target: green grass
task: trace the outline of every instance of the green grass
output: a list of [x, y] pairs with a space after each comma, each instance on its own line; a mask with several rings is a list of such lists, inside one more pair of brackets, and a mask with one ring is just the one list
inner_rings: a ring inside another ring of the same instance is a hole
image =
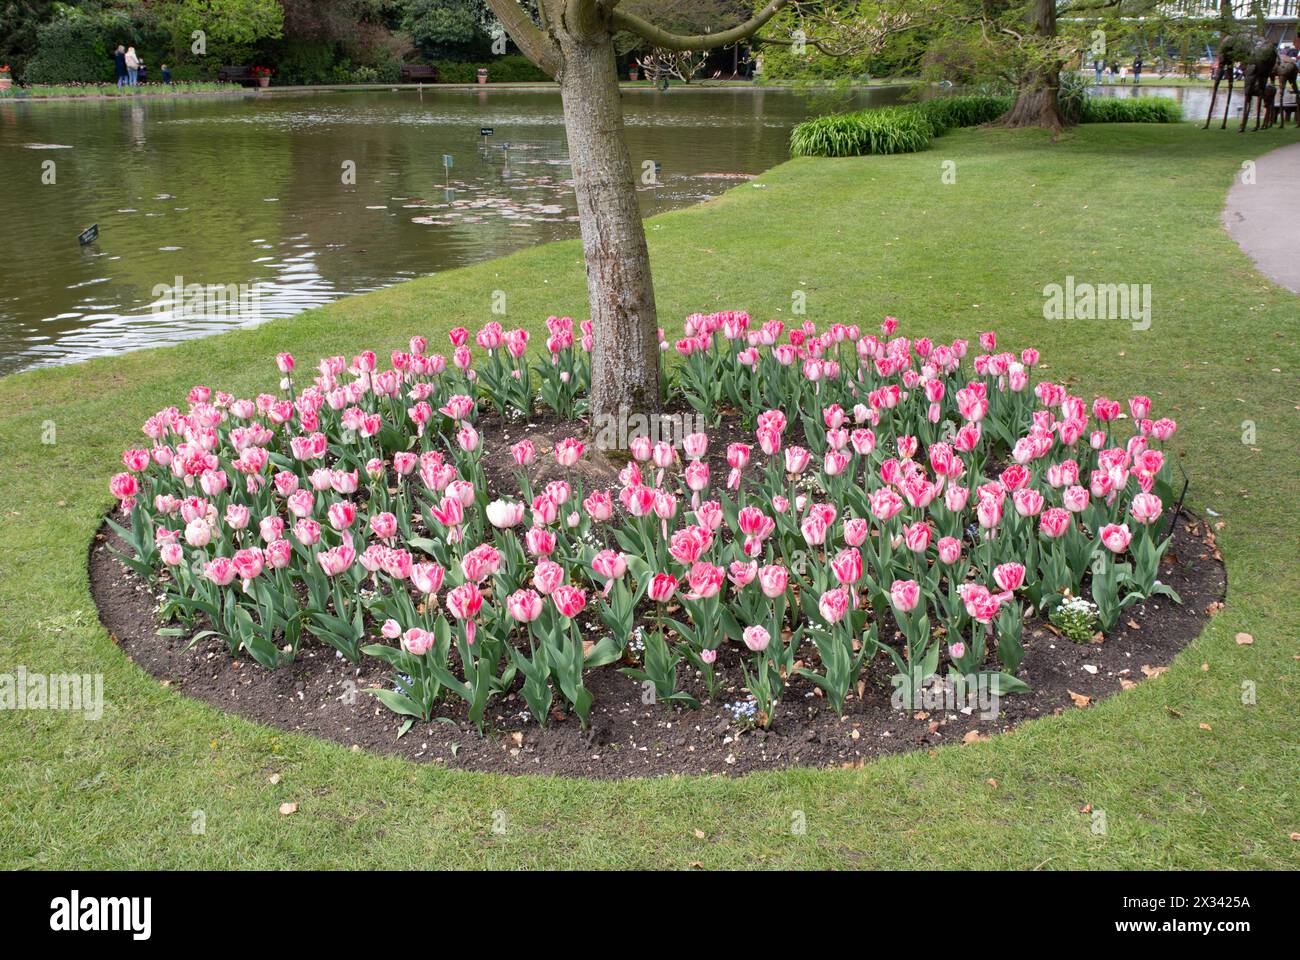
[[115, 83], [51, 85], [35, 84], [22, 88], [15, 86], [0, 93], [0, 98], [55, 99], [101, 99], [160, 98], [201, 94], [241, 94], [243, 89], [234, 84], [209, 82], [179, 82], [168, 84], [151, 82], [133, 87], [118, 87]]
[[[805, 291], [810, 318], [873, 325], [886, 312], [902, 318], [905, 332], [945, 338], [996, 328], [1005, 344], [1037, 344], [1052, 375], [1119, 398], [1140, 387], [1181, 423], [1176, 446], [1192, 479], [1189, 508], [1222, 514], [1219, 542], [1230, 571], [1228, 604], [1166, 674], [1089, 708], [1038, 721], [989, 742], [897, 756], [854, 770], [786, 770], [740, 778], [682, 778], [609, 783], [467, 774], [375, 756], [256, 725], [188, 700], [126, 662], [98, 622], [86, 583], [86, 547], [111, 500], [105, 483], [146, 414], [180, 400], [195, 381], [247, 394], [275, 385], [274, 352], [288, 348], [304, 361], [369, 346], [387, 351], [416, 331], [440, 340], [451, 326], [487, 320], [494, 290], [506, 290], [512, 321], [539, 327], [547, 313], [584, 314], [584, 274], [578, 242], [558, 243], [341, 302], [251, 331], [0, 379], [0, 670], [103, 672], [108, 703], [102, 721], [41, 711], [0, 716], [0, 867], [162, 867], [704, 867], [1296, 868], [1300, 830], [1296, 530], [1300, 525], [1297, 298], [1260, 277], [1219, 224], [1224, 195], [1242, 161], [1295, 138], [1291, 130], [1241, 136], [1180, 124], [1077, 127], [1054, 143], [1037, 131], [959, 130], [927, 154], [790, 162], [712, 202], [649, 223], [660, 310], [671, 331], [689, 311], [745, 307], [761, 318], [788, 316], [793, 291]], [[1122, 322], [1044, 322], [1042, 288], [1069, 275], [1081, 281], [1152, 283], [1153, 326], [1143, 333]], [[1106, 812], [1107, 833], [1093, 835], [1087, 805]], [[1241, 705], [1242, 682], [1256, 684], [1257, 706]], [[955, 161], [956, 184], [941, 184], [944, 160]], [[807, 834], [791, 835], [796, 810], [806, 815]], [[206, 833], [190, 832], [195, 810], [204, 811]], [[1246, 420], [1258, 431], [1253, 445], [1241, 442]], [[296, 816], [276, 813], [283, 800], [300, 804]], [[504, 811], [504, 833], [493, 833], [493, 811]], [[1235, 644], [1237, 631], [1253, 633], [1253, 646]]]

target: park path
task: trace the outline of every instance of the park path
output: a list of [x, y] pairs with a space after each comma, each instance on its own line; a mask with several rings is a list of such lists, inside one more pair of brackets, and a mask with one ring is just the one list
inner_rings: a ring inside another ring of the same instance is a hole
[[1276, 283], [1300, 294], [1300, 261], [1294, 240], [1294, 226], [1300, 217], [1300, 142], [1274, 150], [1254, 160], [1253, 178], [1245, 169], [1235, 177], [1222, 214], [1225, 228], [1246, 254], [1252, 258], [1258, 270]]

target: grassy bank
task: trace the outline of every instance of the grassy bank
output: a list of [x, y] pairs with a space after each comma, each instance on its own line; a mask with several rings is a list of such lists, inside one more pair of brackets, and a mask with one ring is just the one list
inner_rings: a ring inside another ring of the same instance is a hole
[[[307, 362], [324, 354], [395, 348], [416, 331], [440, 341], [451, 326], [488, 320], [494, 291], [506, 290], [511, 321], [539, 326], [548, 313], [584, 314], [584, 278], [579, 244], [558, 243], [341, 302], [254, 330], [0, 380], [0, 671], [104, 673], [107, 704], [101, 721], [47, 711], [0, 715], [0, 867], [732, 867], [1295, 868], [1300, 861], [1297, 767], [1300, 620], [1295, 531], [1300, 523], [1296, 298], [1261, 278], [1218, 223], [1224, 195], [1242, 161], [1296, 137], [1292, 130], [1242, 136], [1180, 125], [1078, 127], [1054, 143], [1036, 132], [956, 130], [921, 154], [790, 162], [708, 204], [656, 218], [649, 227], [661, 312], [670, 329], [689, 311], [747, 307], [760, 318], [788, 315], [793, 291], [805, 291], [809, 316], [869, 325], [892, 312], [908, 332], [946, 338], [996, 328], [1003, 343], [1040, 345], [1045, 365], [1087, 397], [1143, 389], [1178, 420], [1180, 460], [1193, 479], [1189, 507], [1221, 514], [1220, 545], [1229, 567], [1228, 605], [1167, 673], [1113, 698], [987, 742], [898, 756], [854, 770], [772, 772], [743, 779], [693, 778], [607, 783], [470, 775], [373, 756], [237, 720], [174, 693], [124, 660], [98, 622], [86, 585], [86, 547], [111, 499], [105, 482], [143, 419], [199, 382], [249, 395], [275, 383], [274, 353], [288, 349]], [[1043, 285], [1081, 281], [1151, 283], [1153, 311], [1148, 331], [1122, 321], [1043, 321]], [[1106, 832], [1096, 834], [1086, 806], [1105, 813]], [[1242, 705], [1243, 682], [1254, 684], [1256, 704]], [[807, 833], [790, 830], [802, 813]]]
[[37, 101], [42, 100], [87, 100], [160, 99], [197, 96], [241, 95], [250, 91], [233, 84], [209, 82], [180, 82], [171, 84], [153, 83], [120, 87], [114, 84], [83, 84], [14, 86], [0, 92], [0, 99]]

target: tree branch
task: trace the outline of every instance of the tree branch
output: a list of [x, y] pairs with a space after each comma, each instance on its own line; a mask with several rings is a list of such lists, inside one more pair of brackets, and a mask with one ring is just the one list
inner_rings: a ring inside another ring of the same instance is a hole
[[560, 69], [561, 59], [553, 41], [535, 24], [531, 18], [515, 0], [486, 0], [487, 4], [501, 22], [510, 37], [525, 56], [549, 75], [555, 76]]
[[771, 0], [762, 10], [749, 20], [735, 27], [720, 32], [690, 36], [675, 34], [664, 30], [630, 13], [616, 9], [612, 11], [612, 23], [617, 28], [637, 35], [656, 47], [677, 51], [714, 49], [742, 41], [751, 37], [785, 6], [790, 0]]

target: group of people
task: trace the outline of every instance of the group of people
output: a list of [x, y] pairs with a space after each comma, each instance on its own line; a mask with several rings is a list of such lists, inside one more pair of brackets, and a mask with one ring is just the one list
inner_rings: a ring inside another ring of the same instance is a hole
[[[146, 80], [147, 68], [145, 63], [133, 46], [118, 45], [114, 53], [116, 81], [118, 87], [136, 86]], [[166, 63], [161, 65], [162, 83], [171, 83], [171, 73]]]
[[[1108, 64], [1103, 59], [1096, 59], [1093, 63], [1095, 74], [1095, 83], [1101, 86], [1104, 77], [1106, 83], [1123, 82], [1126, 78], [1127, 68], [1117, 61], [1112, 61]], [[1134, 58], [1132, 65], [1132, 73], [1134, 85], [1139, 84], [1144, 62], [1140, 54]]]

